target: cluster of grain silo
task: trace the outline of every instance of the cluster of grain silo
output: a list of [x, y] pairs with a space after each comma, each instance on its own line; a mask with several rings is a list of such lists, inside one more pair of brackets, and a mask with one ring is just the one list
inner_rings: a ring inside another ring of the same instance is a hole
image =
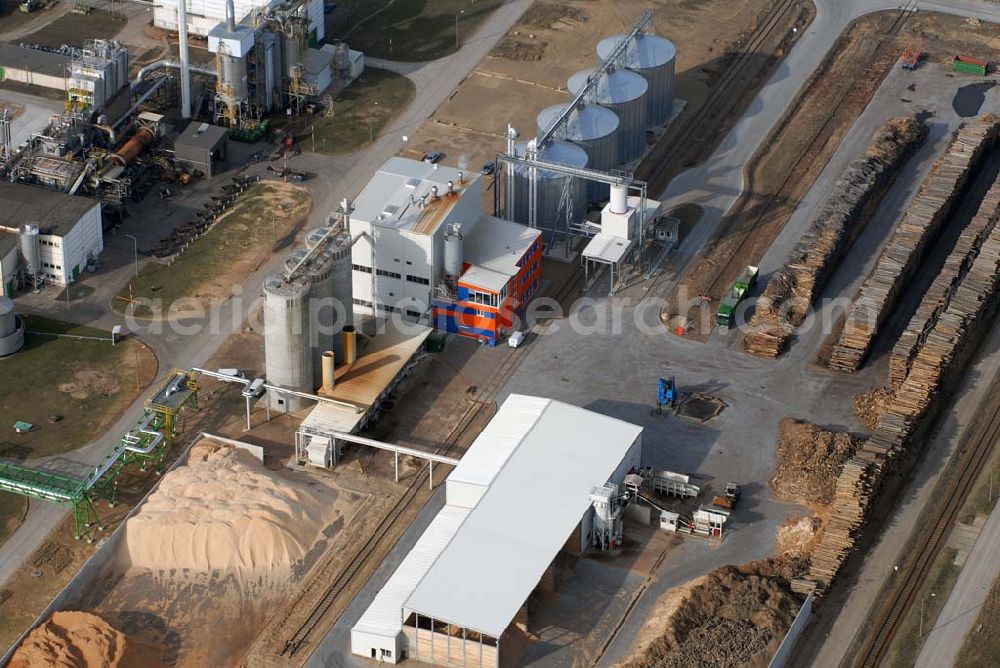
[[[536, 173], [536, 221], [541, 228], [558, 227], [554, 222], [565, 218], [567, 211], [559, 209], [564, 195], [568, 191], [571, 197], [571, 220], [580, 222], [586, 215], [587, 195], [583, 181], [563, 173], [539, 169]], [[537, 153], [537, 160], [577, 168], [588, 167], [588, 154], [582, 147], [570, 142], [556, 140], [548, 143]], [[527, 225], [529, 221], [529, 209], [530, 168], [519, 164], [514, 166], [511, 181], [514, 205], [510, 211], [513, 220]], [[524, 157], [527, 150], [527, 143], [521, 143], [515, 149], [518, 156]]]
[[[286, 260], [285, 271], [265, 278], [263, 315], [266, 377], [271, 384], [301, 392], [312, 393], [321, 385], [324, 354], [332, 350], [338, 363], [346, 359], [341, 331], [352, 322], [353, 289], [351, 277], [350, 236], [344, 225], [330, 221], [325, 225], [310, 230], [305, 234], [306, 248], [294, 251]], [[272, 408], [282, 411], [295, 411], [304, 407], [307, 400], [296, 397], [271, 393], [269, 398]]]
[[646, 79], [634, 72], [627, 70], [617, 70], [596, 75], [594, 70], [585, 70], [575, 74], [569, 78], [567, 86], [571, 94], [576, 96], [590, 84], [587, 100], [614, 112], [618, 117], [618, 151], [615, 164], [629, 163], [642, 157], [646, 146], [647, 112], [647, 102], [646, 97], [648, 86]]
[[[654, 35], [640, 34], [628, 43], [620, 62], [624, 67], [643, 76], [648, 83], [646, 120], [649, 125], [655, 127], [663, 124], [669, 119], [673, 112], [676, 47], [670, 40]], [[620, 34], [603, 39], [597, 46], [598, 57], [603, 62], [612, 55], [616, 48], [628, 36]]]
[[[592, 170], [609, 171], [617, 166], [619, 153], [620, 120], [613, 111], [597, 105], [584, 105], [571, 111], [568, 117], [557, 133], [558, 137], [583, 149], [585, 153], [585, 166]], [[543, 110], [537, 117], [538, 132], [541, 137], [565, 109], [567, 105], [554, 105]], [[578, 187], [585, 189], [587, 200], [598, 201], [608, 196], [608, 185], [590, 181]], [[521, 208], [528, 207], [525, 202]]]

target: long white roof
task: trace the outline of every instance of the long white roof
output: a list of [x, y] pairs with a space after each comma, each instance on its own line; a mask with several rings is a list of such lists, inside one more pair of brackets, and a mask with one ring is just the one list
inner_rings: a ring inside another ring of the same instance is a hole
[[520, 438], [513, 452], [501, 463], [503, 449], [470, 463], [462, 475], [473, 480], [479, 475], [489, 476], [489, 468], [501, 467], [491, 486], [405, 602], [403, 615], [414, 612], [500, 638], [590, 505], [589, 496], [594, 486], [606, 482], [624, 459], [643, 429], [639, 426], [554, 400], [511, 395], [494, 417], [499, 437]]

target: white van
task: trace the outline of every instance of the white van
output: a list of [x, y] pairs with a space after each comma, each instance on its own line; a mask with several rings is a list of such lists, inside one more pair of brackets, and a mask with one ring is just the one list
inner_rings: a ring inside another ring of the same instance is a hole
[[508, 345], [512, 348], [516, 348], [524, 342], [525, 336], [524, 331], [514, 331], [510, 336], [508, 340]]

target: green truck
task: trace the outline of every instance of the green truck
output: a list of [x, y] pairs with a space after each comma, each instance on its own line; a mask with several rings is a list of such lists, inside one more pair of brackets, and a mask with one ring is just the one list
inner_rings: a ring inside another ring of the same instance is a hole
[[983, 76], [987, 75], [988, 66], [988, 62], [984, 60], [968, 56], [956, 55], [953, 59], [953, 71]]
[[717, 325], [728, 328], [733, 326], [738, 305], [747, 295], [757, 279], [759, 267], [748, 265], [734, 283], [721, 303], [718, 310], [716, 318]]

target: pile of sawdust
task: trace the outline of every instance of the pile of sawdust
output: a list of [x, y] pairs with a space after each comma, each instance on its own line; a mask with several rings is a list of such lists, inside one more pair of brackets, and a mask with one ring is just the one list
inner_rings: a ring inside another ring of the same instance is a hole
[[770, 486], [779, 498], [796, 502], [827, 504], [832, 503], [837, 479], [844, 463], [855, 451], [860, 443], [860, 439], [846, 432], [832, 432], [811, 423], [790, 418], [781, 420], [777, 448], [778, 460], [775, 472], [770, 481]]
[[118, 383], [112, 372], [100, 369], [83, 368], [76, 371], [73, 376], [72, 381], [58, 385], [59, 391], [66, 393], [75, 399], [82, 400], [95, 396], [106, 397], [113, 395], [118, 389]]
[[97, 615], [76, 611], [70, 612], [55, 612], [49, 620], [32, 631], [17, 649], [9, 664], [9, 668], [31, 668], [42, 666], [49, 668], [115, 668], [121, 662], [125, 649], [126, 636], [113, 628]]
[[822, 520], [815, 516], [799, 516], [785, 521], [779, 528], [777, 532], [777, 554], [806, 555], [810, 552], [820, 530], [822, 526]]
[[859, 418], [870, 430], [874, 431], [877, 427], [879, 418], [886, 408], [892, 401], [892, 392], [886, 388], [876, 388], [867, 392], [855, 395], [854, 400], [855, 413]]
[[134, 517], [126, 523], [126, 553], [133, 568], [155, 571], [186, 569], [193, 574], [220, 571], [234, 574], [238, 579], [265, 576], [270, 579], [287, 578], [292, 567], [304, 557], [320, 535], [325, 514], [318, 499], [304, 485], [282, 478], [267, 470], [249, 454], [236, 448], [205, 441], [192, 447], [188, 463], [168, 474]]
[[794, 557], [747, 563], [741, 566], [725, 566], [708, 573], [700, 583], [693, 587], [669, 617], [657, 617], [661, 630], [659, 637], [621, 664], [620, 668], [680, 668], [708, 666], [728, 667], [765, 665], [786, 633], [799, 609], [801, 603], [789, 590], [789, 581], [804, 570], [805, 562]]

